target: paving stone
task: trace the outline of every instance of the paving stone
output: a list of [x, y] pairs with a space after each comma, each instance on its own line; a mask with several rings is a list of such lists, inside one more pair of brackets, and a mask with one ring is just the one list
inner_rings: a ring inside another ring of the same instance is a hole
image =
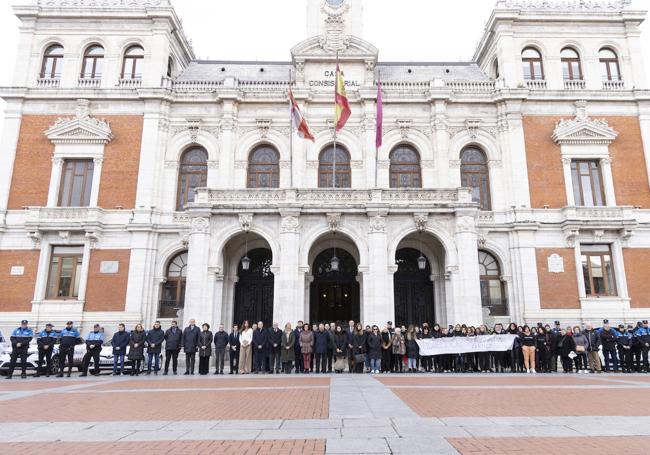
[[462, 428], [475, 437], [517, 437], [522, 435], [521, 427], [502, 425], [480, 426], [467, 426]]
[[228, 420], [223, 420], [215, 424], [213, 428], [217, 430], [222, 429], [251, 429], [256, 430], [275, 429], [279, 429], [283, 422], [284, 421], [278, 420], [234, 420], [236, 421]]
[[342, 428], [341, 433], [343, 438], [358, 438], [362, 436], [366, 438], [376, 438], [397, 437], [398, 435], [395, 430], [392, 426], [384, 426], [382, 427], [352, 428]]
[[181, 430], [191, 430], [195, 431], [200, 430], [208, 430], [213, 428], [219, 424], [220, 420], [214, 420], [212, 421], [180, 421], [168, 422], [165, 427], [166, 429]]
[[326, 454], [353, 454], [357, 455], [368, 454], [390, 454], [391, 452], [386, 440], [382, 439], [328, 439], [326, 445]]
[[180, 441], [203, 441], [222, 440], [226, 441], [241, 440], [255, 440], [261, 431], [246, 429], [248, 430], [191, 430], [184, 434], [177, 439]]
[[160, 430], [158, 431], [137, 431], [131, 434], [120, 440], [120, 442], [139, 441], [173, 441], [177, 440], [182, 436], [188, 433], [188, 430]]
[[411, 455], [418, 454], [455, 455], [459, 452], [444, 438], [426, 437], [421, 437], [419, 438], [388, 438], [387, 442], [391, 450], [391, 454], [407, 454]]
[[494, 424], [486, 417], [443, 417], [439, 419], [447, 425], [452, 426], [485, 426]]
[[492, 422], [498, 425], [517, 426], [527, 426], [542, 425], [546, 425], [551, 422], [545, 422], [537, 418], [529, 417], [489, 417], [488, 419]]
[[296, 429], [262, 430], [257, 438], [265, 440], [272, 439], [284, 440], [297, 439], [341, 439], [341, 431], [338, 429], [314, 429], [304, 428], [302, 429]]
[[548, 426], [541, 426], [519, 427], [522, 438], [524, 435], [534, 437], [563, 437], [580, 436], [580, 434], [574, 430], [568, 427], [564, 426], [556, 426], [550, 425]]
[[650, 427], [643, 425], [622, 424], [615, 422], [611, 422], [607, 424], [591, 424], [587, 425], [583, 424], [575, 425], [569, 425], [568, 428], [574, 430], [582, 435], [587, 436], [643, 436], [650, 435]]
[[285, 420], [282, 424], [280, 428], [283, 429], [339, 429], [343, 426], [343, 421], [339, 419], [319, 420], [321, 419], [310, 419], [308, 420]]
[[[129, 422], [107, 422], [95, 423], [92, 428], [98, 428], [104, 431], [110, 432], [131, 431], [152, 431], [162, 429], [169, 426], [170, 422], [166, 421], [131, 421]], [[177, 428], [173, 428], [173, 430], [180, 430]]]
[[468, 437], [472, 436], [463, 428], [458, 426], [446, 426], [424, 425], [413, 425], [409, 426], [402, 426], [395, 428], [399, 436], [404, 438], [432, 436], [441, 437]]
[[389, 418], [378, 418], [374, 419], [343, 419], [343, 427], [348, 428], [364, 428], [376, 426], [379, 427], [392, 425], [392, 420]]

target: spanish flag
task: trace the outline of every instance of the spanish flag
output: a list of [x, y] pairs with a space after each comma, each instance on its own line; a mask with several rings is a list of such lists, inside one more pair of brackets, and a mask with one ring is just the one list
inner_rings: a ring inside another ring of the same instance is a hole
[[338, 64], [337, 63], [336, 72], [335, 95], [335, 122], [337, 131], [342, 129], [345, 125], [351, 114], [349, 103], [346, 92], [344, 79]]

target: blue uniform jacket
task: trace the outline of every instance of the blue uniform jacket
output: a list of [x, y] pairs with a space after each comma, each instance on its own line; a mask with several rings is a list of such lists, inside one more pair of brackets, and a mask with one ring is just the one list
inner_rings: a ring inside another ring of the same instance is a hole
[[44, 331], [39, 332], [37, 336], [37, 342], [39, 349], [45, 349], [45, 346], [48, 346], [47, 351], [52, 350], [53, 346], [56, 342], [58, 338], [58, 334], [56, 331], [52, 330], [48, 332], [47, 330], [42, 330]]
[[60, 341], [61, 347], [69, 348], [82, 343], [81, 336], [77, 329], [74, 328], [70, 329], [64, 328], [60, 333]]
[[[32, 329], [19, 327], [14, 330], [11, 335], [10, 339], [12, 343], [12, 348], [15, 349], [27, 350], [31, 341], [33, 337], [33, 333]], [[19, 342], [21, 345], [20, 347], [16, 347]]]
[[104, 339], [104, 333], [94, 331], [87, 334], [86, 339], [86, 345], [88, 349], [101, 349]]

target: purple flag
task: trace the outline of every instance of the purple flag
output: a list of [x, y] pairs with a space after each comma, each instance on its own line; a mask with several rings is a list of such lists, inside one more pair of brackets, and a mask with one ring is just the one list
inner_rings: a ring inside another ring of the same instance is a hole
[[376, 148], [379, 149], [382, 144], [383, 134], [382, 130], [383, 124], [383, 107], [381, 86], [381, 82], [382, 81], [378, 80], [377, 89], [377, 101], [376, 124]]

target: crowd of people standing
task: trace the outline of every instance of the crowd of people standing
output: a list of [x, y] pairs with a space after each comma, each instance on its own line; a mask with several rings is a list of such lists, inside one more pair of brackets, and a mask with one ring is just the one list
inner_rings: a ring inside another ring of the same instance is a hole
[[[646, 320], [635, 325], [612, 327], [607, 319], [597, 330], [592, 325], [563, 327], [558, 320], [554, 325], [519, 326], [515, 324], [473, 327], [459, 324], [446, 327], [425, 324], [421, 326], [395, 327], [389, 322], [382, 328], [349, 321], [346, 327], [336, 323], [309, 324], [301, 321], [294, 327], [288, 322], [282, 329], [275, 323], [267, 329], [262, 322], [235, 324], [229, 334], [221, 324], [214, 333], [206, 322], [199, 329], [194, 319], [182, 330], [174, 320], [165, 331], [157, 321], [148, 332], [138, 323], [130, 333], [122, 323], [110, 340], [113, 357], [113, 375], [164, 374], [178, 375], [178, 357], [182, 351], [185, 356], [185, 375], [207, 375], [214, 356], [214, 375], [224, 375], [226, 357], [229, 361], [229, 374], [284, 374], [364, 373], [413, 373], [424, 372], [447, 373], [509, 372], [513, 373], [590, 372], [648, 372], [648, 356], [650, 349], [650, 329]], [[71, 320], [62, 331], [54, 331], [52, 324], [37, 334], [38, 358], [37, 377], [44, 371], [48, 377], [52, 372], [53, 347], [59, 345], [59, 377], [71, 375], [75, 346], [85, 342], [86, 349], [81, 368], [81, 376], [87, 376], [91, 360], [95, 366], [92, 374], [99, 375], [100, 354], [105, 341], [103, 328], [97, 323], [84, 340]], [[512, 349], [507, 351], [448, 354], [430, 356], [420, 355], [418, 340], [451, 337], [474, 337], [483, 335], [515, 335]], [[26, 377], [26, 359], [29, 345], [34, 335], [26, 320], [11, 335], [12, 351], [7, 379], [11, 379], [17, 363], [21, 359], [22, 377]], [[125, 371], [125, 359], [130, 360], [130, 368]], [[164, 351], [164, 366], [160, 363]]]

